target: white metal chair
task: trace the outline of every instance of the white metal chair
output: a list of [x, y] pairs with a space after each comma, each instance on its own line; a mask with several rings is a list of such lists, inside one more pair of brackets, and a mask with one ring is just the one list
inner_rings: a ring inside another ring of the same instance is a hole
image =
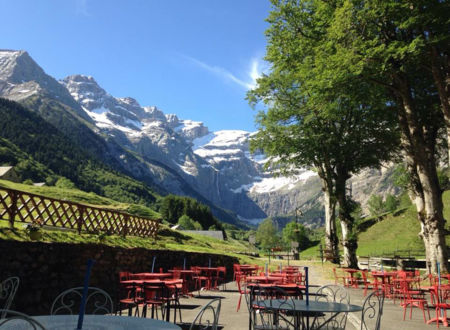
[[[62, 314], [78, 314], [80, 307], [83, 294], [83, 287], [76, 287], [65, 291], [56, 297], [51, 307], [50, 313], [51, 315]], [[107, 292], [99, 288], [93, 287], [89, 287], [85, 307], [86, 314], [109, 314], [113, 313], [113, 303], [111, 298]]]
[[374, 291], [364, 300], [362, 313], [361, 316], [361, 330], [381, 330], [381, 319], [383, 311], [384, 299], [385, 298], [384, 293], [380, 293], [379, 291]]
[[[347, 289], [342, 286], [338, 285], [326, 285], [319, 288], [316, 293], [315, 300], [317, 301], [330, 302], [334, 302], [346, 304], [350, 304], [350, 296]], [[325, 329], [345, 329], [347, 320], [348, 313], [341, 313], [335, 317], [330, 320], [326, 325], [321, 328]], [[327, 315], [324, 313], [316, 313], [314, 319], [312, 328], [314, 328], [320, 324], [323, 324], [327, 316], [331, 317], [331, 315]]]
[[[10, 277], [0, 283], [0, 301], [2, 304], [0, 307], [4, 310], [9, 310], [13, 301], [19, 285], [20, 279], [17, 277]], [[4, 318], [6, 312], [1, 312], [0, 314], [0, 318]]]
[[218, 325], [221, 306], [221, 298], [217, 298], [212, 300], [202, 308], [190, 326], [189, 330], [217, 330]]
[[291, 296], [284, 290], [276, 286], [266, 287], [256, 286], [252, 286], [248, 295], [246, 295], [246, 300], [250, 311], [249, 328], [256, 330], [287, 330], [296, 327], [296, 316], [292, 311], [294, 308], [294, 304]]
[[5, 309], [0, 309], [0, 313], [5, 316], [0, 319], [0, 329], [20, 329], [45, 330], [45, 327], [40, 323], [31, 317], [25, 314]]

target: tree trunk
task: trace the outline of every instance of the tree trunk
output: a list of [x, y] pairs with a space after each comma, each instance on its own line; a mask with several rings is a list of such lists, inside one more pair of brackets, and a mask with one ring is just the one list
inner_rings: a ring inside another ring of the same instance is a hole
[[358, 262], [356, 252], [358, 246], [357, 239], [353, 230], [353, 224], [354, 220], [351, 214], [352, 210], [349, 202], [346, 195], [346, 182], [349, 177], [349, 175], [338, 170], [337, 177], [335, 181], [336, 187], [336, 193], [337, 201], [339, 204], [339, 218], [341, 225], [342, 236], [343, 254], [343, 263], [345, 267], [353, 268], [358, 269]]
[[357, 244], [356, 239], [352, 238], [352, 223], [340, 219], [341, 229], [342, 233], [343, 255], [343, 263], [345, 267], [351, 268], [358, 269], [358, 262], [356, 254]]
[[335, 214], [336, 204], [335, 198], [331, 195], [328, 189], [324, 187], [324, 193], [325, 215], [325, 255], [327, 260], [331, 260], [334, 264], [339, 264], [339, 260], [338, 241], [336, 230], [336, 218]]
[[443, 273], [449, 270], [447, 249], [445, 239], [445, 220], [443, 216], [443, 209], [442, 196], [438, 180], [434, 155], [436, 139], [432, 137], [427, 139], [424, 128], [420, 126], [414, 107], [410, 89], [406, 81], [399, 79], [399, 93], [402, 103], [402, 107], [399, 111], [400, 126], [403, 131], [401, 137], [405, 136], [407, 145], [405, 149], [406, 153], [410, 156], [416, 166], [415, 171], [420, 184], [420, 188], [421, 192], [416, 197], [423, 199], [419, 204], [422, 209], [417, 209], [418, 215], [421, 222], [422, 230], [421, 234], [423, 238], [426, 251], [427, 262], [431, 263], [431, 271], [436, 274], [436, 262], [440, 262]]

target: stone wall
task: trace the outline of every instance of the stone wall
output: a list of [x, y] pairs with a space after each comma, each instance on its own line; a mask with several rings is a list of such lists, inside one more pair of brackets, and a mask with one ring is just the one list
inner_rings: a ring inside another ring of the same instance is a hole
[[221, 255], [174, 251], [150, 250], [140, 248], [128, 249], [106, 246], [98, 244], [82, 244], [23, 242], [0, 240], [0, 279], [4, 279], [10, 276], [19, 276], [20, 284], [12, 309], [32, 315], [49, 314], [51, 303], [57, 295], [66, 289], [83, 285], [84, 276], [87, 260], [91, 258], [96, 260], [91, 275], [90, 286], [95, 286], [103, 289], [109, 293], [115, 303], [117, 296], [118, 271], [141, 272], [150, 272], [154, 255], [157, 257], [155, 264], [155, 271], [161, 267], [165, 270], [171, 269], [175, 266], [182, 266], [185, 257], [187, 268], [192, 265], [207, 266], [210, 258], [212, 266], [222, 265], [227, 267], [227, 277], [232, 278], [232, 264], [238, 262], [237, 258]]

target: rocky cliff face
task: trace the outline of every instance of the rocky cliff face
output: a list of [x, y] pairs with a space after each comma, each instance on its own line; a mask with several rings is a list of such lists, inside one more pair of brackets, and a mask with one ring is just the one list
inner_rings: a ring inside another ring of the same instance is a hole
[[[251, 223], [256, 223], [268, 216], [293, 215], [296, 207], [300, 207], [304, 210], [321, 208], [321, 189], [317, 174], [305, 169], [290, 177], [275, 177], [264, 170], [265, 155], [258, 154], [252, 155], [249, 151], [249, 141], [253, 133], [239, 130], [225, 130], [211, 133], [202, 122], [181, 119], [173, 114], [165, 114], [155, 106], [141, 106], [135, 99], [114, 97], [98, 85], [93, 77], [80, 75], [69, 76], [58, 82], [43, 71], [25, 51], [0, 51], [0, 96], [22, 101], [45, 97], [56, 100], [93, 127], [96, 137], [105, 143], [111, 159], [118, 162], [128, 174], [159, 187], [164, 191], [182, 195], [189, 195], [233, 211], [241, 220]], [[371, 194], [393, 190], [389, 182], [390, 170], [367, 170], [351, 179], [353, 197], [364, 204]]]

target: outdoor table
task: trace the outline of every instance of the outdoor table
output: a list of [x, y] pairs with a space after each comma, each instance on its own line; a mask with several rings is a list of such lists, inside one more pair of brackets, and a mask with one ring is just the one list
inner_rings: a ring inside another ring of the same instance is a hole
[[[295, 299], [287, 301], [283, 299], [275, 299], [271, 300], [270, 299], [253, 303], [257, 306], [261, 308], [275, 310], [291, 311], [296, 313], [299, 318], [304, 314], [307, 316], [306, 329], [309, 329], [309, 321], [308, 317], [313, 313], [335, 313], [316, 329], [320, 329], [335, 318], [339, 313], [357, 312], [362, 311], [362, 306], [333, 302], [313, 301], [309, 301], [308, 305], [306, 304], [306, 300], [299, 300]], [[301, 322], [298, 321], [296, 325], [296, 329], [300, 329]]]
[[210, 290], [212, 289], [213, 279], [214, 273], [215, 275], [218, 271], [218, 267], [197, 267], [197, 269], [204, 273], [208, 278], [208, 280], [206, 284], [207, 285], [205, 288], [206, 290]]
[[301, 297], [301, 291], [305, 291], [306, 287], [306, 286], [293, 283], [289, 284], [275, 284], [265, 283], [267, 284], [261, 283], [248, 283], [247, 287], [249, 288], [254, 286], [255, 287], [268, 288], [275, 287], [279, 288], [283, 290], [290, 296]]
[[247, 282], [266, 283], [274, 283], [278, 282], [283, 281], [283, 278], [278, 276], [249, 276], [246, 278]]
[[382, 271], [384, 272], [372, 272], [372, 276], [376, 278], [380, 278], [382, 282], [382, 287], [384, 292], [387, 297], [391, 297], [390, 286], [391, 288], [391, 279], [392, 277], [397, 275], [397, 272], [386, 272]]
[[191, 277], [196, 273], [192, 270], [168, 270], [169, 274], [170, 273], [180, 272], [179, 273], [183, 281], [182, 289], [183, 295], [189, 295], [189, 287], [188, 283], [189, 283], [188, 277]]
[[256, 270], [257, 272], [258, 268], [257, 266], [249, 265], [240, 265], [240, 271], [245, 275], [252, 275]]
[[[146, 279], [142, 280], [128, 280], [122, 281], [119, 283], [124, 284], [134, 284], [139, 286], [143, 286], [146, 284], [159, 283], [163, 283], [168, 287], [176, 290], [181, 289], [183, 284], [183, 280], [179, 279], [180, 280], [160, 280], [156, 279], [150, 280], [151, 279], [144, 280]], [[169, 300], [166, 305], [166, 320], [169, 321], [170, 319], [170, 300]]]
[[[159, 330], [168, 329], [182, 329], [175, 324], [154, 319], [106, 315], [84, 315], [83, 330], [121, 330], [134, 329], [138, 330], [151, 329]], [[60, 330], [64, 329], [73, 330], [77, 328], [78, 319], [78, 315], [46, 315], [33, 317], [33, 318], [44, 326], [48, 330]], [[14, 327], [14, 329], [20, 330], [21, 329], [29, 329], [25, 327], [21, 328]]]
[[351, 286], [355, 288], [358, 288], [358, 284], [357, 280], [354, 276], [354, 274], [359, 272], [359, 270], [350, 268], [343, 268], [343, 272], [344, 271], [348, 273], [349, 273], [350, 277], [346, 278], [350, 281], [349, 286]]
[[171, 278], [173, 274], [169, 273], [149, 273], [145, 272], [143, 273], [134, 273], [130, 274], [130, 276], [133, 280], [133, 278], [140, 279], [160, 279]]

